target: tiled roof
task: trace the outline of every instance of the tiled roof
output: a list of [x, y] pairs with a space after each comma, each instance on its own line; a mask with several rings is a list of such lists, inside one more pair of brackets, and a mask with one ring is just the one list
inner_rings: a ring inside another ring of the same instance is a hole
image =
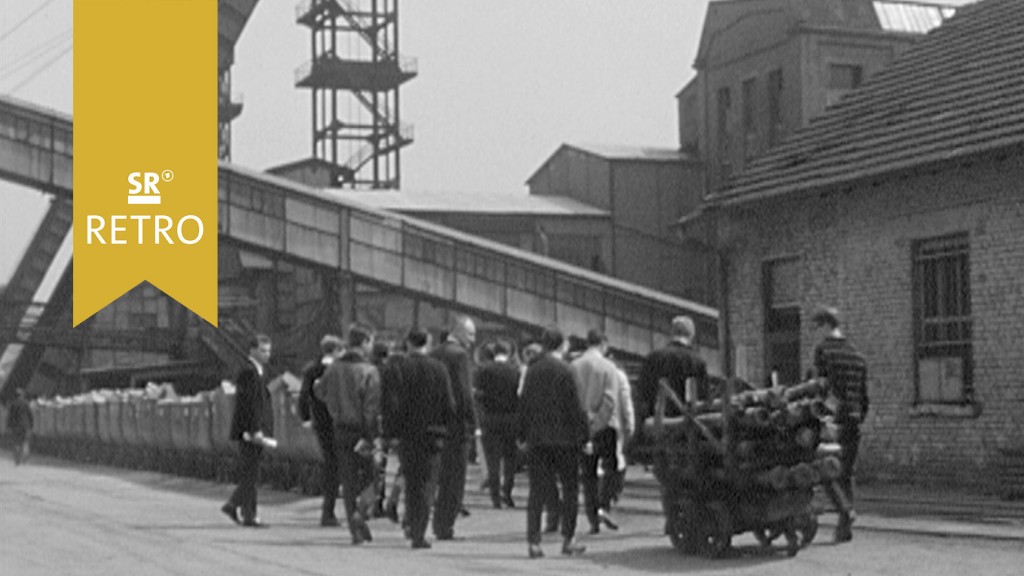
[[709, 204], [729, 204], [841, 184], [1001, 148], [1024, 144], [1024, 0], [982, 0], [976, 4], [959, 9], [958, 14], [920, 40], [900, 58], [779, 146], [755, 161], [726, 184], [725, 188], [708, 199]]
[[518, 194], [492, 194], [445, 191], [357, 191], [346, 189], [330, 189], [327, 193], [340, 199], [357, 202], [375, 208], [409, 214], [454, 213], [508, 215], [521, 215], [579, 217], [608, 217], [608, 212], [568, 197], [558, 196]]

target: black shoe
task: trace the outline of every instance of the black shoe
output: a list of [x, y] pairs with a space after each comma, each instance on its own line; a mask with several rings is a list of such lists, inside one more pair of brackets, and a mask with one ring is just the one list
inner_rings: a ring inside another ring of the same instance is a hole
[[539, 544], [530, 544], [528, 548], [528, 555], [530, 559], [535, 559], [544, 557], [544, 553], [542, 549]]
[[502, 503], [500, 499], [500, 498], [496, 497], [492, 497], [492, 507], [495, 509], [501, 509], [502, 507]]
[[618, 530], [619, 528], [618, 524], [611, 518], [605, 510], [599, 508], [598, 513], [598, 517], [601, 523], [607, 527], [612, 530]]
[[336, 527], [340, 526], [340, 522], [337, 517], [329, 516], [331, 517], [322, 517], [320, 523], [320, 527]]
[[399, 523], [400, 521], [397, 504], [390, 503], [385, 506], [384, 512], [384, 516], [394, 523]]
[[834, 543], [843, 543], [848, 542], [852, 540], [852, 531], [851, 527], [847, 524], [841, 523], [836, 529], [834, 535]]
[[430, 542], [424, 539], [423, 540], [413, 541], [411, 545], [412, 549], [429, 549], [433, 547]]
[[578, 544], [572, 539], [568, 539], [563, 543], [562, 552], [563, 555], [574, 556], [582, 555], [586, 550], [586, 546]]
[[453, 534], [455, 533], [445, 533], [440, 535], [435, 535], [438, 541], [462, 541], [465, 539], [462, 537], [458, 537]]
[[258, 519], [247, 519], [242, 521], [242, 525], [246, 527], [261, 529], [264, 528], [269, 528], [268, 524], [264, 523]]
[[224, 504], [220, 509], [222, 512], [224, 514], [236, 524], [242, 524], [242, 522], [238, 515], [237, 507], [230, 504]]
[[599, 524], [592, 524], [590, 528], [588, 533], [591, 535], [595, 535], [600, 533], [601, 529]]
[[515, 503], [510, 495], [506, 495], [502, 497], [502, 503], [505, 507], [510, 508], [516, 508]]

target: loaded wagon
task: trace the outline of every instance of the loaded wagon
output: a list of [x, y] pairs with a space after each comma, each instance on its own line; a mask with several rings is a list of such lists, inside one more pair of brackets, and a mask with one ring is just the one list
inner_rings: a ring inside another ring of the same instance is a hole
[[[654, 416], [645, 422], [646, 431], [655, 441], [653, 453], [655, 474], [661, 485], [667, 532], [672, 544], [683, 553], [719, 557], [730, 551], [733, 536], [750, 531], [766, 549], [779, 537], [785, 537], [785, 551], [792, 556], [814, 539], [818, 528], [817, 514], [812, 504], [815, 486], [835, 480], [839, 473], [838, 445], [821, 443], [828, 413], [822, 398], [822, 388], [815, 380], [794, 387], [734, 392], [735, 382], [725, 382], [717, 399], [696, 400], [696, 385], [689, 379], [682, 400], [664, 379], [660, 381]], [[666, 416], [667, 409], [679, 415]]]

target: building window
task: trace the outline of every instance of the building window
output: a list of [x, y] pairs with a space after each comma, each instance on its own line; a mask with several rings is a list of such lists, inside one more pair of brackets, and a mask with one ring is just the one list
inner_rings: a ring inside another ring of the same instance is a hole
[[972, 323], [970, 303], [970, 279], [968, 234], [961, 233], [916, 241], [913, 246], [913, 294], [916, 394], [916, 403], [967, 404], [973, 402], [972, 369]]
[[781, 69], [776, 69], [769, 72], [767, 79], [768, 128], [767, 138], [769, 147], [773, 146], [779, 143], [783, 132], [782, 117], [782, 100], [783, 78]]
[[765, 373], [767, 378], [775, 371], [779, 384], [793, 384], [800, 381], [800, 312], [800, 259], [793, 257], [768, 261], [763, 264], [763, 286], [765, 346]]
[[720, 170], [720, 175], [723, 179], [728, 177], [731, 172], [731, 166], [729, 161], [731, 140], [728, 128], [729, 117], [731, 105], [731, 94], [728, 86], [718, 89], [716, 99], [717, 109], [716, 135], [718, 142], [718, 159]]
[[756, 82], [754, 78], [743, 81], [742, 88], [742, 95], [743, 101], [742, 118], [744, 153], [744, 161], [745, 163], [756, 154], [757, 136], [756, 109]]
[[847, 93], [859, 87], [862, 82], [862, 67], [858, 65], [842, 64], [830, 64], [828, 72], [828, 81], [826, 93], [827, 106], [831, 106], [838, 102]]

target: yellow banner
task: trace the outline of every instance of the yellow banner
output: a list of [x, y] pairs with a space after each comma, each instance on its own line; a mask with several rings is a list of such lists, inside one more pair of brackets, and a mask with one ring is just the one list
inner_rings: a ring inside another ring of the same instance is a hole
[[74, 273], [73, 322], [76, 326], [143, 281], [147, 281], [212, 324], [217, 324], [217, 0], [74, 0], [74, 211], [73, 244]]

